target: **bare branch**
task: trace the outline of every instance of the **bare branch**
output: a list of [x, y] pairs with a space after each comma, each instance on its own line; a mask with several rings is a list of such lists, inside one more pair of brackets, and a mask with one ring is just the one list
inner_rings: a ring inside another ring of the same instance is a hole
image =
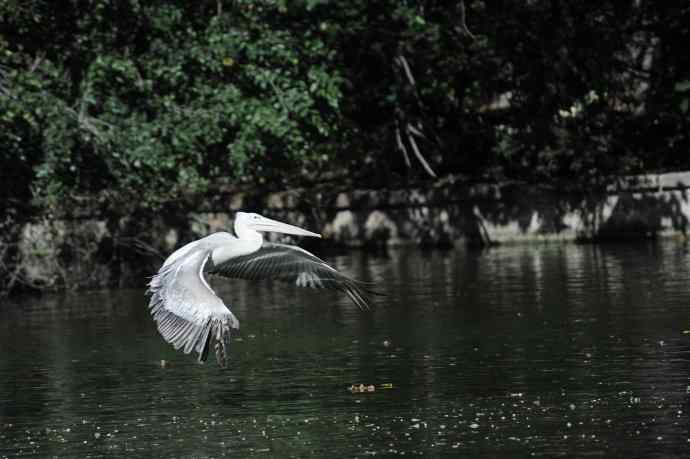
[[420, 162], [428, 174], [436, 179], [437, 176], [421, 153], [414, 138], [411, 133], [409, 124], [407, 124], [407, 137], [417, 158]]
[[1, 65], [0, 66], [0, 95], [10, 96], [9, 95], [9, 90], [7, 87], [7, 76], [8, 70], [5, 66]]
[[465, 35], [473, 40], [476, 38], [475, 37], [468, 28], [466, 24], [466, 10], [464, 0], [460, 0], [458, 7], [459, 12], [459, 16], [458, 21], [459, 23], [456, 29], [461, 35]]
[[411, 71], [411, 69], [405, 57], [401, 54], [395, 58], [395, 60], [403, 69], [409, 82], [413, 87], [416, 86], [416, 82], [413, 75]]
[[39, 53], [35, 58], [29, 68], [29, 72], [32, 73], [36, 70], [42, 61], [44, 57], [44, 53]]
[[417, 136], [422, 138], [427, 139], [427, 138], [421, 130], [422, 128], [421, 124], [419, 124], [419, 128], [416, 127], [410, 124], [408, 124], [408, 130], [413, 134]]
[[411, 163], [407, 149], [404, 144], [400, 133], [400, 128], [398, 123], [396, 119], [396, 127], [395, 131], [396, 135], [396, 142], [398, 146], [398, 148], [402, 151], [404, 158], [406, 166], [409, 168], [411, 167]]

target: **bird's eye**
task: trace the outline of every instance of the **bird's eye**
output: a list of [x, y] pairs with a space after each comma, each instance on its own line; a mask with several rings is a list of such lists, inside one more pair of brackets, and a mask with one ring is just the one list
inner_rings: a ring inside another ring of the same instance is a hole
[[259, 216], [258, 215], [254, 215], [253, 218], [254, 220], [258, 220], [259, 218]]

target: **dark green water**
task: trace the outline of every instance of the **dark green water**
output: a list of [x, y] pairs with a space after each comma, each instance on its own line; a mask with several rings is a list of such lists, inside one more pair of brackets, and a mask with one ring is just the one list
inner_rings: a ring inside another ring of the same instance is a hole
[[[116, 290], [4, 301], [0, 309], [0, 457], [30, 456], [43, 457], [186, 457], [255, 456], [272, 457], [406, 455], [480, 457], [575, 456], [636, 457], [681, 457], [690, 450], [690, 332], [690, 276], [690, 255], [683, 244], [670, 241], [637, 245], [593, 246], [559, 245], [504, 247], [483, 251], [393, 251], [384, 256], [359, 253], [328, 259], [339, 268], [364, 280], [375, 281], [387, 297], [377, 298], [372, 311], [359, 311], [340, 296], [264, 283], [214, 282], [242, 324], [234, 344], [232, 366], [224, 371], [212, 363], [197, 365], [194, 357], [175, 352], [159, 337], [148, 314], [142, 290]], [[363, 383], [378, 387], [371, 393], [350, 393], [350, 385]]]

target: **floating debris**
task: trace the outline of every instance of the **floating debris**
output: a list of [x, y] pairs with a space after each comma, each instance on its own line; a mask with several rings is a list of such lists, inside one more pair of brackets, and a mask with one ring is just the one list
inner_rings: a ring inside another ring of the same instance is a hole
[[354, 384], [348, 389], [352, 392], [355, 393], [374, 392], [376, 389], [374, 385], [368, 385], [360, 384], [358, 385]]
[[[363, 384], [352, 384], [348, 390], [353, 393], [359, 393], [374, 392], [377, 390], [377, 386], [370, 384], [367, 385]], [[393, 384], [391, 383], [379, 384], [378, 389], [393, 389]]]

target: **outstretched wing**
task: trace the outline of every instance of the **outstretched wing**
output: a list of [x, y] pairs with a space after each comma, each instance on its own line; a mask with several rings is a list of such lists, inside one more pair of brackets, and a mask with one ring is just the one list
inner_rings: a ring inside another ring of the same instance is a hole
[[189, 353], [193, 350], [199, 353], [199, 361], [205, 361], [211, 341], [215, 342], [216, 357], [221, 367], [226, 365], [226, 348], [229, 344], [230, 328], [239, 328], [239, 322], [207, 283], [203, 276], [203, 271], [210, 255], [207, 250], [188, 250], [173, 261], [166, 263], [152, 279], [149, 285], [150, 300], [149, 307], [158, 329], [163, 338], [177, 349], [183, 348], [185, 353]]
[[342, 274], [311, 253], [298, 247], [282, 244], [264, 242], [259, 250], [248, 255], [232, 258], [211, 268], [208, 273], [229, 277], [253, 280], [264, 279], [274, 279], [289, 282], [301, 287], [305, 287], [340, 290], [346, 293], [356, 305], [363, 309], [368, 308], [367, 293], [372, 293], [365, 289], [364, 284]]

